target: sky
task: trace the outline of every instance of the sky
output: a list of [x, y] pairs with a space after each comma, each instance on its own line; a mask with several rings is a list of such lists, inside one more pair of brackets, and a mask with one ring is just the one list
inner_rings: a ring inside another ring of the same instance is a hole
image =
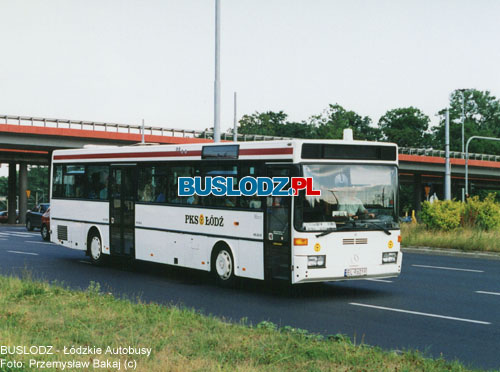
[[[364, 116], [370, 116], [375, 124], [387, 110], [415, 105], [437, 123], [436, 113], [447, 105], [450, 93], [457, 88], [476, 88], [500, 96], [500, 49], [498, 45], [500, 33], [500, 2], [492, 0], [374, 1], [344, 0], [221, 0], [221, 127], [224, 131], [233, 125], [233, 92], [238, 93], [238, 116], [266, 111], [284, 111], [292, 121], [301, 121], [321, 113], [331, 104], [337, 103]], [[215, 0], [84, 0], [0, 0], [0, 35], [2, 55], [0, 59], [0, 114], [139, 124], [144, 117], [147, 125], [201, 130], [213, 126], [214, 44]]]

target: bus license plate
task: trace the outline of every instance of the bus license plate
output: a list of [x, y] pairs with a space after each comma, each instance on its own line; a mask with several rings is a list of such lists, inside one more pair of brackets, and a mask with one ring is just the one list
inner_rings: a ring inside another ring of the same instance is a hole
[[367, 268], [352, 268], [348, 269], [345, 269], [344, 276], [347, 277], [354, 277], [363, 276], [367, 275]]

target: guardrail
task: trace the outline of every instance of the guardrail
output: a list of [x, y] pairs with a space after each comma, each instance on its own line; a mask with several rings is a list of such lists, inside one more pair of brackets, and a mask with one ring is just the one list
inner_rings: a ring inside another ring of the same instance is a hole
[[[142, 134], [142, 126], [140, 125], [78, 120], [61, 119], [45, 118], [22, 116], [0, 115], [1, 124], [7, 124], [25, 126], [32, 126], [54, 128], [76, 129], [121, 133]], [[213, 130], [208, 130], [202, 131], [171, 128], [167, 128], [156, 126], [144, 126], [144, 133], [148, 135], [153, 135], [190, 138], [200, 138], [213, 139]], [[260, 135], [238, 134], [238, 141], [287, 140], [292, 138]], [[234, 135], [230, 132], [224, 132], [220, 134], [222, 140], [231, 140]]]
[[[424, 156], [445, 157], [445, 150], [425, 149], [417, 148], [399, 147], [399, 154], [417, 155]], [[483, 154], [475, 153], [469, 153], [469, 159], [481, 160], [490, 161], [500, 161], [500, 156], [496, 155]], [[450, 158], [465, 159], [465, 152], [456, 152], [450, 151]]]
[[[111, 132], [141, 134], [142, 128], [140, 125], [77, 120], [45, 118], [22, 116], [0, 115], [0, 121], [4, 124], [45, 127], [89, 130]], [[213, 130], [208, 130], [202, 131], [171, 128], [167, 128], [156, 126], [144, 126], [144, 134], [176, 137], [213, 139]], [[404, 154], [426, 156], [445, 157], [445, 150], [440, 150], [403, 147], [399, 147], [399, 153]], [[290, 137], [279, 137], [262, 135], [238, 134], [238, 141], [257, 141], [280, 140], [290, 140]], [[500, 162], [500, 156], [487, 154], [469, 153], [469, 159], [493, 161]], [[233, 136], [232, 132], [224, 132], [220, 134], [222, 140], [232, 140]], [[465, 159], [465, 153], [451, 151], [450, 158], [460, 158]]]

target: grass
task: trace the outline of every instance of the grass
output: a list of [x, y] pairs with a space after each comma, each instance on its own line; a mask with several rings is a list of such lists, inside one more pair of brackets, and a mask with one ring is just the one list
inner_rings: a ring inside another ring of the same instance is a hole
[[401, 227], [402, 242], [403, 246], [419, 246], [457, 249], [465, 251], [500, 252], [500, 231], [496, 230], [492, 231], [485, 231], [477, 229], [467, 228], [460, 228], [456, 230], [448, 232], [443, 231], [429, 230], [422, 224], [402, 224]]
[[[265, 322], [252, 326], [243, 321], [239, 324], [229, 323], [214, 317], [207, 317], [189, 309], [117, 299], [111, 295], [102, 293], [98, 284], [93, 284], [85, 291], [69, 290], [57, 285], [16, 278], [0, 276], [0, 345], [51, 345], [57, 350], [73, 346], [93, 346], [102, 348], [125, 346], [152, 348], [151, 356], [137, 356], [132, 358], [137, 362], [137, 371], [371, 371], [470, 371], [459, 363], [428, 359], [417, 352], [406, 352], [400, 355], [364, 345], [353, 345], [347, 336], [337, 335], [325, 337], [289, 327], [278, 329], [273, 323]], [[11, 371], [38, 370], [29, 366], [29, 358], [41, 361], [65, 361], [76, 360], [92, 362], [96, 359], [124, 362], [127, 356], [65, 355], [60, 353], [56, 355], [31, 355], [0, 356], [9, 360], [15, 359], [25, 363], [25, 367]]]

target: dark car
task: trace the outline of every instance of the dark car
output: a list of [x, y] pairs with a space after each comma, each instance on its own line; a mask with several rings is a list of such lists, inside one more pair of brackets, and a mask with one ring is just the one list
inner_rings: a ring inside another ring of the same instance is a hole
[[43, 239], [43, 240], [48, 241], [50, 240], [50, 206], [42, 216], [41, 221], [41, 235]]
[[49, 207], [49, 203], [42, 203], [26, 213], [26, 226], [27, 230], [31, 231], [35, 228], [41, 228], [41, 221], [42, 215], [46, 212]]
[[[0, 211], [0, 223], [7, 223], [8, 221], [8, 212], [6, 211]], [[15, 222], [16, 224], [19, 223], [19, 214], [17, 210], [16, 213], [16, 220]]]

